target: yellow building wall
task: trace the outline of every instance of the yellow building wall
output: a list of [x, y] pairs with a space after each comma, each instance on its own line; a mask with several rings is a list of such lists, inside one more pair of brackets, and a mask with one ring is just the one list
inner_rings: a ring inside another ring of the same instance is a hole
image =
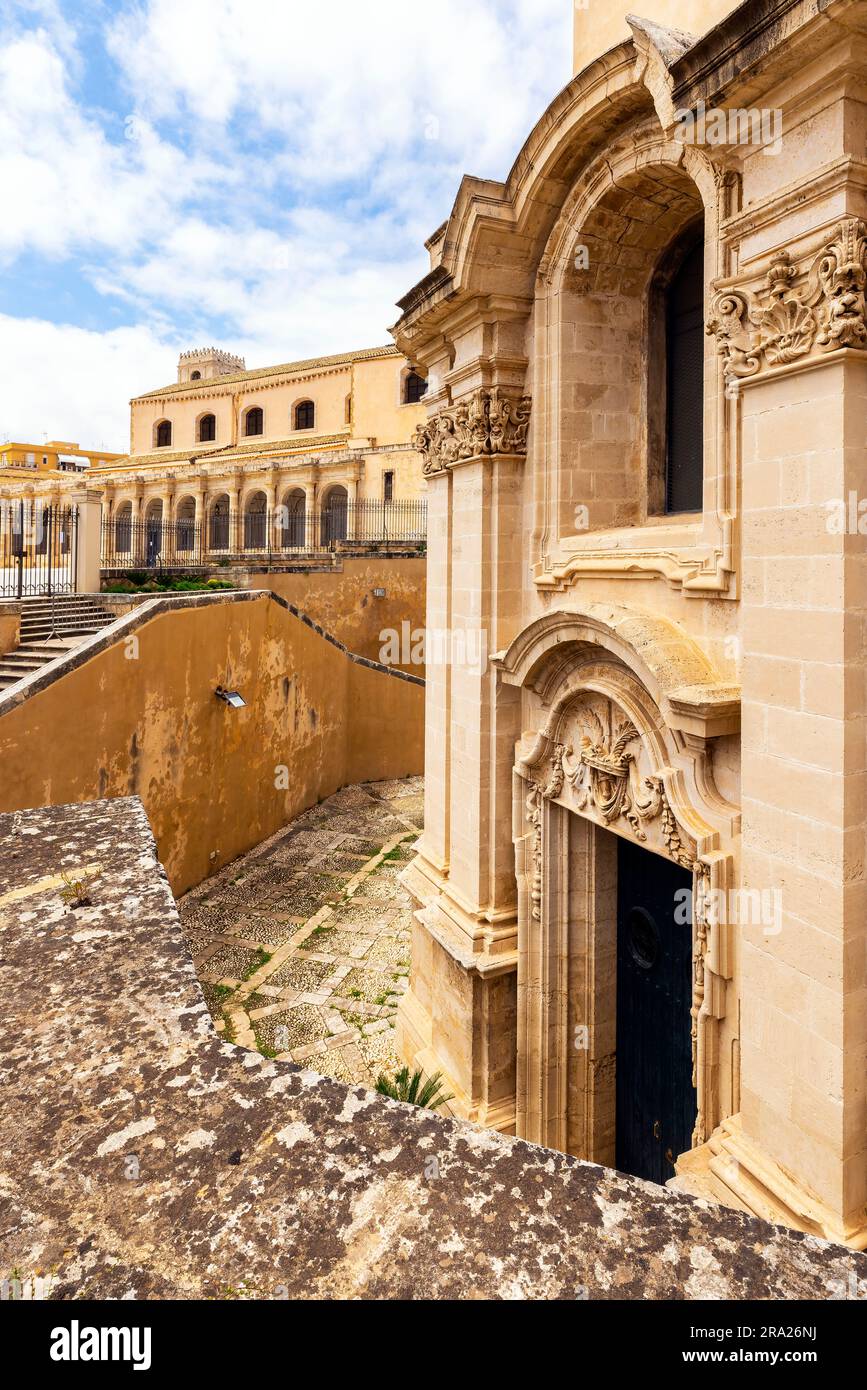
[[356, 363], [354, 367], [353, 437], [369, 438], [380, 444], [410, 442], [417, 427], [427, 416], [424, 404], [402, 404], [402, 382], [407, 369], [406, 360], [400, 357], [369, 360]]
[[[268, 596], [254, 600], [215, 602], [160, 614], [136, 630], [137, 654], [123, 639], [0, 716], [0, 811], [138, 794], [145, 805], [173, 891], [179, 895], [280, 828], [305, 809], [347, 784], [419, 774], [423, 767], [423, 687], [359, 664]], [[219, 684], [240, 690], [248, 705], [232, 710], [213, 695]], [[288, 769], [288, 787], [279, 785], [281, 767]]]
[[[155, 426], [166, 418], [172, 422], [172, 443], [165, 451], [188, 451], [201, 455], [220, 447], [288, 440], [302, 448], [307, 438], [315, 450], [317, 437], [324, 435], [374, 440], [380, 444], [407, 444], [425, 413], [423, 405], [400, 405], [401, 378], [406, 368], [406, 360], [396, 354], [380, 359], [363, 360], [318, 372], [303, 373], [294, 379], [262, 377], [224, 383], [218, 377], [201, 381], [178, 392], [170, 391], [164, 396], [135, 398], [131, 404], [131, 451], [134, 456], [153, 453]], [[312, 400], [315, 407], [315, 424], [313, 430], [294, 430], [294, 407], [303, 400]], [[262, 436], [245, 436], [244, 413], [256, 405], [264, 411], [264, 427]], [[216, 416], [216, 440], [212, 443], [197, 443], [197, 421], [207, 412]], [[352, 422], [346, 420], [346, 400], [352, 394]]]
[[113, 464], [125, 455], [98, 450], [83, 449], [76, 443], [54, 440], [40, 445], [31, 443], [11, 442], [0, 446], [0, 471], [7, 469], [24, 470], [28, 473], [43, 473], [58, 471], [61, 477], [69, 475], [59, 468], [59, 455], [69, 455], [88, 461], [91, 467]]
[[632, 0], [606, 0], [601, 4], [596, 0], [563, 0], [574, 5], [573, 73], [577, 73], [606, 51], [632, 35], [626, 19], [628, 13], [667, 27], [684, 31], [696, 37], [702, 36], [735, 9], [742, 0], [640, 0], [640, 4]]

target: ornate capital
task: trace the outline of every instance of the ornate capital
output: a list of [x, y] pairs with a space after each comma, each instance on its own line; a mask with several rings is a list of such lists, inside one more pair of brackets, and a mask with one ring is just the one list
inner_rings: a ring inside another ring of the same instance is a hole
[[864, 299], [867, 280], [867, 229], [860, 220], [849, 218], [840, 223], [811, 266], [805, 287], [798, 292], [791, 287], [798, 272], [786, 250], [777, 253], [768, 271], [766, 295], [759, 299], [742, 290], [726, 289], [716, 295], [706, 330], [717, 337], [719, 351], [725, 361], [725, 375], [729, 385], [759, 372], [763, 368], [793, 363], [817, 351], [826, 352], [846, 347], [867, 348], [867, 306]]
[[412, 443], [423, 455], [423, 473], [428, 476], [442, 471], [461, 461], [480, 456], [504, 454], [525, 455], [532, 399], [494, 386], [491, 390], [481, 388], [455, 404], [440, 411], [417, 428]]

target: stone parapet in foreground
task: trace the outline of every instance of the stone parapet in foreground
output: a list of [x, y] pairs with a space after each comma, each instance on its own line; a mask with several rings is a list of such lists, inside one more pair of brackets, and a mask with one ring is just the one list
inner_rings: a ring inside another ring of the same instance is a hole
[[[533, 1145], [403, 1105], [222, 1043], [213, 1030], [143, 808], [134, 798], [0, 815], [0, 937], [3, 989], [0, 1183], [4, 1210], [0, 1273], [48, 1274], [54, 1298], [187, 1298], [218, 1297], [363, 1298], [818, 1299], [847, 1297], [856, 1280], [867, 1278], [866, 1257]], [[75, 883], [83, 884], [91, 905], [70, 907]]]

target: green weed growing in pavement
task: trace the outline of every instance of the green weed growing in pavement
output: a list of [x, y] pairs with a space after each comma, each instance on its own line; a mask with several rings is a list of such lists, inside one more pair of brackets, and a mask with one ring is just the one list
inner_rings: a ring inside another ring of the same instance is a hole
[[244, 972], [241, 978], [245, 981], [250, 979], [254, 974], [272, 959], [272, 953], [266, 951], [261, 947], [256, 949], [253, 959]]

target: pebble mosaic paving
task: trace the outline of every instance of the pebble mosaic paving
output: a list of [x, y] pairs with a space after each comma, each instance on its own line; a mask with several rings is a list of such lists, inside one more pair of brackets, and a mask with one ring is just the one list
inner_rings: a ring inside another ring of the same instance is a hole
[[401, 1065], [393, 1043], [397, 1005], [409, 982], [411, 899], [398, 881], [423, 827], [423, 780], [417, 778], [347, 787], [308, 811], [246, 855], [230, 864], [179, 900], [179, 909], [208, 1005], [219, 1033], [236, 1043], [351, 1083], [373, 1087], [381, 1070], [392, 1075]]

